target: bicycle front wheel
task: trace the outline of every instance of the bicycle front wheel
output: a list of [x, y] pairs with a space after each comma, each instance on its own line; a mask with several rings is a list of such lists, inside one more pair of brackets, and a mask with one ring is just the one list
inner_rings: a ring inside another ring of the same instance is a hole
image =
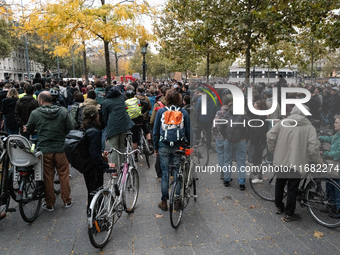
[[340, 207], [340, 187], [334, 180], [326, 178], [321, 178], [319, 179], [315, 179], [309, 182], [306, 193], [306, 202], [310, 213], [315, 220], [321, 225], [330, 228], [336, 228], [340, 226], [340, 215], [339, 211]]
[[139, 178], [138, 171], [134, 168], [132, 168], [131, 171], [126, 180], [124, 190], [124, 202], [125, 208], [127, 211], [131, 211], [135, 208], [137, 201], [139, 193]]
[[36, 181], [34, 181], [34, 177], [31, 173], [30, 175], [22, 180], [21, 186], [22, 194], [22, 198], [19, 202], [19, 209], [22, 219], [27, 222], [32, 222], [37, 218], [41, 204], [42, 197], [37, 195], [38, 188], [37, 185]]
[[256, 195], [257, 195], [263, 199], [269, 201], [275, 201], [275, 191], [276, 173], [270, 172], [262, 173], [261, 171], [263, 170], [259, 169], [259, 172], [250, 172], [249, 179], [250, 186]]
[[110, 211], [114, 203], [114, 199], [111, 194], [108, 190], [101, 190], [91, 203], [90, 209], [91, 211], [91, 215], [89, 221], [91, 224], [88, 229], [88, 233], [91, 244], [96, 248], [101, 248], [105, 246], [109, 240], [112, 230], [114, 222], [114, 214]]
[[176, 229], [179, 225], [183, 214], [184, 204], [184, 190], [183, 179], [179, 176], [178, 175], [176, 182], [174, 183], [170, 198], [170, 218], [171, 226]]

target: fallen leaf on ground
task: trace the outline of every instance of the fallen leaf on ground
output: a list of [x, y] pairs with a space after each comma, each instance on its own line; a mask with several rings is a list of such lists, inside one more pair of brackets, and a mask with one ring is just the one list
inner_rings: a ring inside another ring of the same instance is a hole
[[248, 208], [253, 209], [257, 206], [253, 205], [252, 205]]
[[325, 235], [321, 232], [317, 231], [315, 231], [314, 235], [312, 235], [318, 239], [324, 236]]
[[163, 215], [155, 214], [156, 219], [157, 218], [159, 218], [163, 217]]

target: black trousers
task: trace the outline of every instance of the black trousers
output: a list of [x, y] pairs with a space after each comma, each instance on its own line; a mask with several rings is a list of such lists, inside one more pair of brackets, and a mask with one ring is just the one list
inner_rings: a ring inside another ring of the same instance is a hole
[[290, 168], [290, 172], [285, 173], [281, 172], [277, 173], [276, 183], [275, 188], [275, 203], [276, 207], [283, 209], [284, 209], [284, 205], [283, 201], [284, 191], [285, 186], [287, 183], [287, 203], [285, 209], [286, 215], [293, 216], [295, 211], [296, 205], [296, 200], [298, 193], [298, 189], [301, 178], [301, 176], [298, 172], [294, 172], [294, 170]]
[[86, 173], [83, 174], [84, 176], [86, 187], [87, 187], [88, 197], [87, 209], [89, 209], [89, 207], [94, 196], [93, 194], [90, 194], [94, 191], [102, 186], [104, 181], [103, 173], [102, 172], [98, 170], [96, 170]]

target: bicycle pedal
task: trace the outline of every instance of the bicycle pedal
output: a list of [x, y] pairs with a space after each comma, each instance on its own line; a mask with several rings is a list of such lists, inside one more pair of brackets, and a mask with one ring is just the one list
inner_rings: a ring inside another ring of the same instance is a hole
[[125, 212], [129, 214], [135, 213], [134, 212], [134, 210], [128, 209], [126, 209]]
[[16, 209], [14, 208], [9, 208], [8, 207], [7, 212], [16, 212]]

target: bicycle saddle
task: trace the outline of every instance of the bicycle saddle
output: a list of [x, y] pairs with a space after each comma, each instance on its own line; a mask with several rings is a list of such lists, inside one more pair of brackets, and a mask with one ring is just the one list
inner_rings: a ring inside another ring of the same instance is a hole
[[175, 152], [176, 154], [185, 155], [185, 151], [183, 150], [176, 150]]

